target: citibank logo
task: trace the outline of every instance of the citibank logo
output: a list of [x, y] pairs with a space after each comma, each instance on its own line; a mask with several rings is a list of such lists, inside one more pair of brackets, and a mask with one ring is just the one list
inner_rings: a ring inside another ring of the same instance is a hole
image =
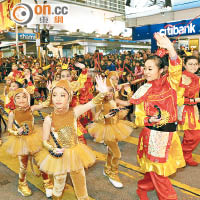
[[33, 16], [33, 11], [31, 7], [27, 4], [23, 3], [20, 3], [15, 5], [11, 12], [11, 16], [12, 20], [16, 22], [18, 24], [23, 25], [27, 24], [32, 20]]
[[162, 29], [161, 28], [160, 33], [170, 36], [174, 36], [182, 34], [195, 34], [196, 32], [195, 27], [196, 25], [191, 23], [191, 24], [184, 26], [180, 26], [178, 27], [174, 25], [175, 26], [171, 25], [167, 25], [167, 28]]

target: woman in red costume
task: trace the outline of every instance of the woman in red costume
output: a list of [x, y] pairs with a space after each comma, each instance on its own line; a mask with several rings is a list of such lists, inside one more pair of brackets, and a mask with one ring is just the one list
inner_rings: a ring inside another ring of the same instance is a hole
[[144, 179], [138, 181], [138, 186], [137, 193], [141, 200], [145, 200], [148, 199], [147, 192], [151, 190], [156, 190], [159, 200], [177, 200], [177, 195], [168, 178], [171, 174], [175, 173], [177, 169], [185, 166], [185, 163], [181, 147], [180, 140], [176, 131], [177, 111], [177, 91], [182, 73], [182, 66], [181, 61], [174, 49], [173, 45], [167, 37], [156, 32], [155, 37], [160, 48], [166, 48], [169, 52], [169, 71], [165, 76], [161, 76], [163, 71], [164, 65], [160, 57], [156, 56], [151, 57], [146, 60], [144, 70], [144, 75], [147, 81], [148, 82], [139, 88], [130, 101], [131, 103], [136, 104], [136, 108], [135, 112], [136, 116], [136, 125], [141, 126], [145, 126], [140, 134], [138, 148], [138, 161], [144, 174]]
[[178, 92], [178, 119], [179, 121], [178, 130], [183, 130], [184, 132], [184, 137], [182, 143], [183, 152], [186, 163], [191, 166], [197, 166], [198, 164], [197, 162], [193, 160], [192, 156], [192, 152], [200, 142], [200, 129], [199, 114], [197, 105], [200, 101], [199, 95], [200, 87], [200, 80], [198, 76], [194, 74], [198, 69], [199, 67], [199, 62], [197, 57], [193, 56], [189, 56], [185, 58], [185, 71], [183, 71], [182, 78]]
[[140, 134], [139, 139], [137, 154], [138, 161], [142, 171], [144, 174], [144, 179], [138, 181], [138, 186], [137, 193], [141, 200], [148, 200], [147, 192], [151, 190], [156, 190], [159, 200], [177, 200], [177, 195], [168, 177], [176, 172], [177, 169], [185, 166], [185, 163], [179, 137], [176, 131], [177, 111], [177, 91], [181, 79], [182, 71], [182, 66], [181, 61], [174, 49], [173, 45], [167, 37], [156, 32], [154, 36], [159, 47], [168, 49], [169, 55], [169, 66], [168, 73], [164, 76], [161, 75], [163, 71], [164, 65], [162, 59], [158, 56], [153, 56], [148, 58], [145, 63], [144, 71], [144, 75], [147, 81], [147, 83], [142, 86], [135, 92], [130, 101], [131, 103], [136, 104], [135, 113], [136, 117], [135, 121], [136, 125], [144, 127]]

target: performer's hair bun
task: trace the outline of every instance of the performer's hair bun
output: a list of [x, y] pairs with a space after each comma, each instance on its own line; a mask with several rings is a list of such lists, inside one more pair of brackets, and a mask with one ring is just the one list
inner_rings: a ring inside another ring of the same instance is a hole
[[151, 56], [145, 61], [149, 60], [153, 60], [158, 68], [161, 69], [163, 69], [165, 67], [165, 63], [163, 59], [160, 57], [156, 55], [152, 56]]

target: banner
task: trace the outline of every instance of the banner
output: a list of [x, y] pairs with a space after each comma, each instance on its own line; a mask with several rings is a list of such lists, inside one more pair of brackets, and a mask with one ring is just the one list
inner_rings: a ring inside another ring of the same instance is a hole
[[10, 12], [13, 7], [18, 3], [20, 3], [20, 0], [7, 0], [5, 1], [0, 3], [0, 31], [6, 30], [10, 29], [10, 28], [15, 26], [15, 22], [13, 22], [10, 18]]

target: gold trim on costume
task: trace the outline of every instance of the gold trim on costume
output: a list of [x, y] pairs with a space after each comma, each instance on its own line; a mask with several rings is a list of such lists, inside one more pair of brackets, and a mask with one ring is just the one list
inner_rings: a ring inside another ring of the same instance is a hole
[[184, 74], [182, 76], [182, 84], [186, 85], [190, 85], [191, 81], [192, 82], [191, 78], [187, 76]]
[[92, 99], [92, 103], [95, 105], [97, 105], [101, 104], [104, 99], [104, 98], [106, 95], [106, 93], [100, 93]]

